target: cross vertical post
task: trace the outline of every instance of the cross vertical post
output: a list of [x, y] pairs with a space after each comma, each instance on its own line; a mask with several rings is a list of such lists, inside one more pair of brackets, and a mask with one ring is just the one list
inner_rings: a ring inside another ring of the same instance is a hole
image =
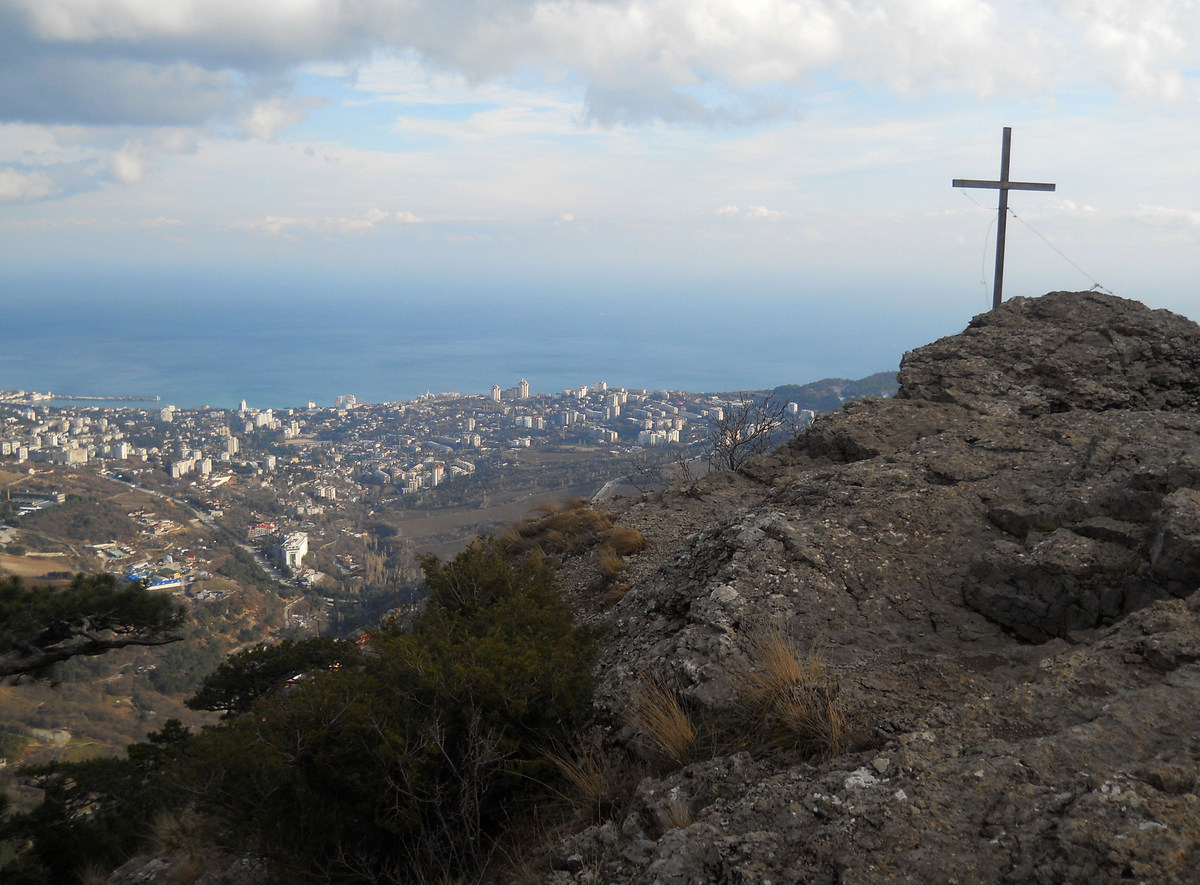
[[1052, 183], [1014, 182], [1009, 180], [1011, 149], [1011, 127], [1004, 127], [1002, 145], [1001, 173], [999, 181], [960, 179], [953, 179], [952, 186], [964, 188], [969, 187], [995, 189], [999, 191], [996, 256], [993, 293], [993, 309], [1000, 306], [1002, 300], [1004, 263], [1009, 190], [1055, 191], [1056, 185]]

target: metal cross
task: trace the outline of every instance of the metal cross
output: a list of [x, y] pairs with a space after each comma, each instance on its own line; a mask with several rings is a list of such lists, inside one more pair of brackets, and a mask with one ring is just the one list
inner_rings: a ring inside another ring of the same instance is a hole
[[986, 188], [999, 190], [998, 224], [993, 299], [993, 309], [1000, 306], [1002, 299], [1003, 275], [1007, 215], [1008, 211], [1008, 190], [1055, 191], [1055, 183], [1014, 182], [1009, 180], [1011, 141], [1011, 127], [1004, 127], [1003, 132], [1002, 155], [1000, 181], [964, 179], [953, 179], [952, 186], [962, 188]]

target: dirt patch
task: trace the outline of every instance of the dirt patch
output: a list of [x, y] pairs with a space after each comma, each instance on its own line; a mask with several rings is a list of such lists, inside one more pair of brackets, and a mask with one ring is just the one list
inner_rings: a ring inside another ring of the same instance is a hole
[[0, 574], [16, 575], [22, 578], [44, 578], [53, 572], [72, 572], [77, 571], [79, 567], [77, 562], [69, 556], [55, 557], [46, 556], [38, 557], [17, 556], [0, 553]]

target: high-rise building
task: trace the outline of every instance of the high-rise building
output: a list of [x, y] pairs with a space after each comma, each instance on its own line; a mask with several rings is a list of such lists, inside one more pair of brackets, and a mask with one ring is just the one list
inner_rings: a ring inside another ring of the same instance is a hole
[[493, 402], [500, 402], [501, 398], [502, 388], [498, 385], [493, 385], [491, 394]]
[[525, 400], [529, 398], [530, 394], [530, 387], [528, 381], [522, 377], [518, 385], [519, 391], [518, 395], [520, 400]]
[[279, 546], [278, 551], [285, 564], [290, 568], [297, 569], [302, 566], [303, 559], [308, 551], [308, 538], [307, 533], [299, 532], [294, 532], [287, 535]]

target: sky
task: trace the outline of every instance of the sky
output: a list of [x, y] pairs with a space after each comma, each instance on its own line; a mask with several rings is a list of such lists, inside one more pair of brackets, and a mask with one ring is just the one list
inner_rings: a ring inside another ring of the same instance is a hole
[[649, 299], [714, 314], [811, 304], [813, 314], [894, 328], [896, 352], [953, 331], [990, 305], [996, 191], [952, 189], [951, 178], [997, 178], [1002, 127], [1013, 126], [1012, 178], [1057, 183], [1056, 193], [1012, 193], [1005, 295], [1094, 287], [1200, 318], [1200, 4], [1195, 0], [0, 0], [0, 299], [178, 299], [182, 311], [225, 297], [325, 298], [346, 305], [443, 299], [454, 310], [492, 299], [532, 311], [541, 303], [636, 307]]

